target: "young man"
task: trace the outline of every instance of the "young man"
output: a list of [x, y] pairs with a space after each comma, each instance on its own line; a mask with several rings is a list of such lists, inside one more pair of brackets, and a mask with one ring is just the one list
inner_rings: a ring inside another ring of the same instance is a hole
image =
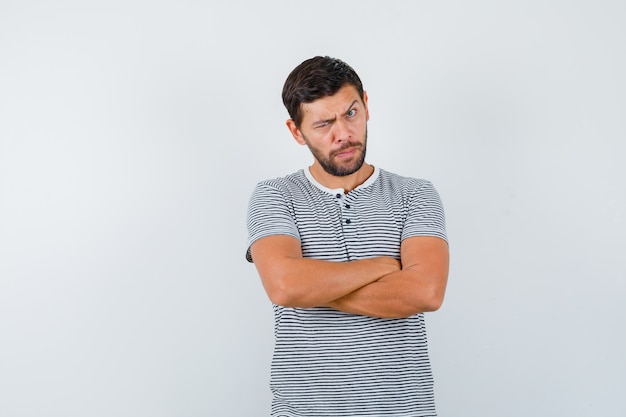
[[367, 138], [368, 97], [356, 72], [341, 60], [325, 57], [316, 57], [302, 62], [288, 77], [283, 88], [283, 101], [290, 115], [287, 126], [297, 143], [308, 147], [315, 158], [311, 166], [287, 176], [259, 183], [251, 196], [248, 217], [249, 243], [246, 258], [255, 264], [275, 311], [275, 345], [270, 384], [273, 393], [272, 416], [309, 417], [332, 416], [435, 416], [432, 376], [428, 356], [423, 312], [438, 310], [443, 301], [447, 280], [449, 258], [442, 205], [436, 191], [428, 181], [398, 176], [365, 162]]

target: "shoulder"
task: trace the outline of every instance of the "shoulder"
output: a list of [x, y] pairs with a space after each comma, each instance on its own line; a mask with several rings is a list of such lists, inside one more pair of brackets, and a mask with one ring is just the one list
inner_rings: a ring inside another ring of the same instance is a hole
[[263, 180], [257, 183], [255, 189], [271, 188], [279, 190], [285, 190], [302, 188], [306, 186], [308, 182], [305, 175], [302, 169], [291, 174], [284, 176], [268, 179]]
[[294, 201], [298, 201], [303, 189], [306, 185], [306, 179], [302, 170], [286, 176], [264, 180], [257, 184], [249, 200], [247, 223], [249, 235], [248, 248], [246, 255], [246, 259], [251, 262], [250, 245], [262, 237], [276, 235], [285, 235], [300, 239], [299, 232], [295, 223]]
[[291, 174], [285, 176], [268, 179], [263, 180], [257, 183], [252, 193], [252, 198], [256, 198], [264, 196], [278, 195], [287, 196], [292, 196], [297, 194], [310, 186], [302, 169]]
[[402, 232], [402, 240], [409, 237], [418, 236], [432, 236], [441, 238], [447, 241], [445, 226], [445, 216], [443, 206], [439, 195], [431, 181], [424, 179], [403, 176], [381, 170], [381, 182], [383, 187], [388, 187], [402, 204], [406, 217]]
[[432, 182], [426, 179], [404, 176], [381, 169], [380, 170], [379, 181], [379, 186], [397, 191], [403, 194], [410, 194], [422, 191], [429, 192], [429, 190], [435, 190]]

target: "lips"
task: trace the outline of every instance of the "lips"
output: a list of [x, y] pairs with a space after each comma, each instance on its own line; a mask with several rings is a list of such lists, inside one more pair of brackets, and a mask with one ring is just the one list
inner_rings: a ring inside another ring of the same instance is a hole
[[356, 152], [356, 148], [348, 148], [336, 154], [336, 156], [343, 158], [352, 156]]
[[350, 157], [354, 155], [359, 148], [359, 147], [361, 147], [356, 144], [348, 144], [347, 146], [333, 152], [332, 157], [336, 156], [342, 158]]

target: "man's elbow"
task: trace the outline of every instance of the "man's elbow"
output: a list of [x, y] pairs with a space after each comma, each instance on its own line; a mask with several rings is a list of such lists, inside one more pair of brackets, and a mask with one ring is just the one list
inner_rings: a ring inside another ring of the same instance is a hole
[[288, 282], [287, 277], [275, 273], [270, 274], [271, 279], [266, 278], [265, 276], [261, 275], [263, 287], [269, 299], [273, 304], [281, 306], [289, 307], [293, 300], [293, 295], [290, 289], [291, 287]]
[[273, 304], [285, 307], [294, 307], [294, 303], [293, 296], [286, 291], [280, 290], [276, 290], [268, 291], [267, 293], [270, 300]]
[[379, 316], [385, 318], [405, 318], [410, 317], [416, 314], [437, 311], [443, 303], [443, 297], [436, 295], [426, 297], [422, 296], [405, 300], [405, 302], [399, 305], [391, 311], [386, 314]]
[[273, 304], [285, 307], [298, 307], [302, 308], [313, 307], [316, 305], [313, 301], [307, 299], [306, 295], [300, 294], [287, 286], [274, 285], [270, 288], [266, 288], [266, 292], [270, 300]]
[[432, 312], [436, 311], [440, 309], [443, 303], [444, 298], [442, 294], [441, 296], [438, 295], [430, 297], [425, 301], [423, 308], [424, 312]]
[[265, 288], [268, 297], [273, 304], [281, 306], [289, 307], [292, 302], [292, 295], [286, 289], [279, 285], [273, 284], [275, 285], [266, 285]]
[[426, 294], [423, 293], [419, 296], [414, 299], [412, 304], [410, 308], [413, 313], [429, 312], [433, 312], [439, 310], [443, 304], [444, 298], [444, 292], [434, 289]]
[[439, 310], [443, 304], [444, 300], [445, 293], [446, 287], [446, 280], [436, 280], [426, 287], [422, 289], [421, 296], [421, 301], [423, 304], [423, 308], [422, 306], [424, 312], [433, 312]]

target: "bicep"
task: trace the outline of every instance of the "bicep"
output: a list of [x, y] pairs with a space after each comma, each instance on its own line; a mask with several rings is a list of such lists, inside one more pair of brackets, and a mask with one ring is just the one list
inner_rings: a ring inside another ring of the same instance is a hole
[[271, 235], [259, 239], [252, 243], [250, 250], [252, 260], [256, 267], [264, 287], [269, 294], [278, 283], [285, 271], [285, 263], [291, 260], [302, 258], [302, 252], [299, 240], [290, 235]]
[[276, 187], [263, 183], [259, 183], [250, 197], [247, 216], [248, 242], [248, 249], [246, 253], [246, 259], [252, 263], [252, 258], [251, 249], [252, 243], [269, 238], [280, 237], [284, 235], [290, 236], [299, 241], [299, 232], [294, 219], [294, 215], [286, 201], [284, 191]]
[[414, 272], [424, 279], [428, 280], [433, 285], [433, 289], [438, 292], [445, 291], [449, 269], [449, 250], [448, 243], [442, 238], [431, 236], [415, 236], [404, 239], [401, 245], [401, 257], [402, 269]]

